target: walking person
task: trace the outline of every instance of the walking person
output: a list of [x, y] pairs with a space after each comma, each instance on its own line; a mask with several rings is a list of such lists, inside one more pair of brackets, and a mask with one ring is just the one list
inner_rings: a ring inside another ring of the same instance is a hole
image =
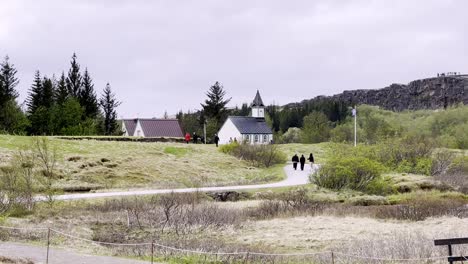
[[313, 170], [314, 166], [314, 157], [312, 153], [310, 153], [308, 160], [309, 161], [311, 166], [311, 170]]
[[187, 132], [185, 135], [185, 140], [188, 145], [191, 139], [191, 137], [190, 133]]
[[299, 158], [296, 153], [292, 158], [293, 166], [294, 170], [297, 170], [297, 163], [299, 162]]
[[192, 140], [193, 138], [193, 143], [196, 144], [198, 143], [198, 137], [196, 133], [196, 132], [193, 133], [193, 137]]
[[304, 169], [306, 159], [305, 159], [304, 155], [301, 155], [300, 162], [301, 171], [305, 170]]
[[218, 135], [216, 134], [215, 133], [214, 140], [214, 141], [216, 145], [216, 147], [218, 147], [219, 139]]

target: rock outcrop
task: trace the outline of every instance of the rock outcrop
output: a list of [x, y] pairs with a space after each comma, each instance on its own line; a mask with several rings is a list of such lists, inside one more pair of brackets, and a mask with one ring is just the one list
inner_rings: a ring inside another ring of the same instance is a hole
[[[385, 109], [396, 111], [411, 110], [444, 108], [453, 105], [462, 103], [468, 106], [468, 75], [452, 75], [425, 79], [413, 81], [406, 85], [402, 84], [393, 84], [387, 87], [381, 89], [344, 91], [343, 93], [327, 97], [334, 100], [344, 102], [349, 105], [358, 104], [366, 104], [379, 106]], [[323, 96], [306, 101], [309, 103], [320, 98], [323, 99]]]

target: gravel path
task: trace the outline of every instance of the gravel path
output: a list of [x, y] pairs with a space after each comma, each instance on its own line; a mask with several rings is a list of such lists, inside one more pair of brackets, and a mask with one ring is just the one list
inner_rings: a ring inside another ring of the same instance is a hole
[[[49, 255], [49, 264], [97, 264], [148, 264], [149, 262], [140, 261], [113, 257], [89, 255], [76, 253], [69, 250], [52, 248], [51, 247]], [[11, 258], [18, 258], [31, 260], [34, 264], [41, 264], [46, 263], [46, 247], [45, 247], [10, 242], [0, 242], [0, 256]]]
[[80, 199], [103, 198], [108, 197], [133, 196], [159, 194], [169, 193], [173, 192], [178, 193], [194, 192], [199, 191], [203, 192], [222, 191], [247, 190], [252, 189], [257, 189], [281, 187], [304, 185], [309, 182], [308, 176], [314, 171], [318, 169], [319, 165], [315, 165], [312, 170], [310, 165], [306, 164], [304, 171], [296, 170], [298, 171], [293, 170], [292, 165], [290, 164], [284, 167], [287, 178], [282, 181], [274, 183], [251, 185], [240, 185], [234, 186], [212, 187], [191, 188], [171, 189], [161, 189], [139, 190], [113, 192], [91, 193], [69, 194], [63, 195], [59, 195], [55, 197], [58, 200], [76, 200]]

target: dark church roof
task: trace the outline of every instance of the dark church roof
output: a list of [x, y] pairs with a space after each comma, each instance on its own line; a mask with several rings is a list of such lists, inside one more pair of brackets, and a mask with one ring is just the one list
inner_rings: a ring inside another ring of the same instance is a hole
[[[182, 137], [184, 136], [180, 125], [177, 119], [131, 119], [129, 120], [124, 120], [128, 133], [132, 137], [134, 134], [136, 125], [138, 121], [139, 121], [145, 137]], [[129, 123], [130, 127], [127, 126]]]
[[264, 118], [247, 117], [235, 116], [229, 116], [228, 118], [232, 121], [241, 134], [272, 134], [272, 130], [271, 129], [266, 122]]
[[252, 108], [254, 106], [259, 106], [263, 107], [264, 105], [259, 92], [257, 89], [257, 92], [252, 104]]
[[133, 136], [134, 134], [138, 119], [124, 119], [123, 121], [128, 135]]

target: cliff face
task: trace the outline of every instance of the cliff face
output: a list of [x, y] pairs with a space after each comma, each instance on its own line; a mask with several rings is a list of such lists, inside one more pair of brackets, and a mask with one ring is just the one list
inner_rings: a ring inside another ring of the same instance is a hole
[[412, 82], [407, 85], [399, 84], [393, 84], [385, 88], [372, 90], [357, 90], [347, 91], [330, 97], [331, 99], [344, 102], [348, 104], [363, 104], [376, 105], [386, 109], [396, 111], [426, 109], [434, 109], [441, 108], [462, 103], [468, 106], [468, 75], [460, 75], [458, 76], [449, 76], [417, 80]]

